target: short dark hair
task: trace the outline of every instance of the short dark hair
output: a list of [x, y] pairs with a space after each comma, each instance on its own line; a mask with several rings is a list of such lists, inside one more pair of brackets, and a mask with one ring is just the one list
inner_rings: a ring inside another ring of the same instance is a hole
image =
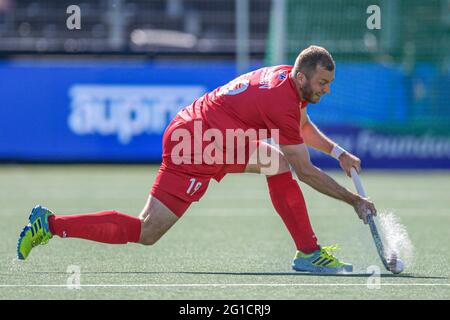
[[307, 78], [311, 77], [316, 69], [318, 65], [319, 65], [329, 71], [333, 71], [335, 68], [335, 63], [330, 53], [324, 48], [319, 46], [312, 45], [302, 51], [298, 56], [295, 62], [294, 69], [294, 74], [300, 72], [306, 75]]

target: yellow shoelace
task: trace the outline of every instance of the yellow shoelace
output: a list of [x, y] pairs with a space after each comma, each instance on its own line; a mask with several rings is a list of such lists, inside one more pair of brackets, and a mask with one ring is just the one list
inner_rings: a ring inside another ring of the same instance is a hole
[[340, 250], [340, 248], [338, 244], [333, 244], [333, 245], [326, 247], [322, 247], [321, 250], [321, 255], [326, 257], [327, 258], [335, 260], [337, 260], [337, 258], [333, 256], [331, 252]]

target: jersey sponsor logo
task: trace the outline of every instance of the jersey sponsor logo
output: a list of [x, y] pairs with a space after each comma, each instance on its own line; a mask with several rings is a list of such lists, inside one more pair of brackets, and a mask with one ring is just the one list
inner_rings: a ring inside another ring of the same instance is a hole
[[217, 94], [218, 96], [225, 95], [236, 95], [243, 92], [248, 88], [250, 83], [249, 79], [245, 79], [239, 78], [222, 87]]
[[288, 72], [287, 70], [280, 70], [279, 72], [278, 79], [281, 81], [285, 80], [287, 78]]
[[207, 91], [203, 86], [133, 86], [111, 85], [75, 85], [70, 88], [69, 94], [71, 101], [68, 122], [69, 129], [75, 134], [81, 136], [98, 134], [104, 136], [117, 136], [118, 142], [125, 145], [130, 143], [134, 137], [144, 134], [162, 134], [167, 124], [181, 108], [187, 105]]
[[263, 70], [261, 73], [259, 84], [259, 89], [270, 89], [273, 76], [274, 73], [273, 72], [270, 68], [265, 68], [267, 69], [263, 69]]

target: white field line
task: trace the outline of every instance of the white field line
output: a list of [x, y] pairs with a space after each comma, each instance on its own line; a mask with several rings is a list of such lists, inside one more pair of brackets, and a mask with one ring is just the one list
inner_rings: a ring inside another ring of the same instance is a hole
[[[66, 288], [75, 287], [100, 288], [109, 288], [114, 287], [119, 288], [142, 287], [144, 288], [149, 287], [223, 287], [221, 288], [228, 287], [347, 287], [370, 286], [370, 284], [364, 283], [351, 283], [347, 284], [331, 283], [305, 283], [297, 284], [283, 283], [279, 284], [261, 283], [251, 284], [253, 283], [225, 284], [220, 284], [214, 283], [216, 284], [78, 284], [73, 284], [69, 285], [65, 284], [40, 284], [32, 285], [10, 284], [0, 284], [0, 288], [30, 288], [35, 287], [39, 288], [68, 287]], [[388, 286], [397, 287], [411, 287], [415, 286], [417, 287], [434, 286], [449, 287], [450, 283], [407, 283], [403, 284], [399, 283], [380, 283], [376, 285], [388, 287]]]

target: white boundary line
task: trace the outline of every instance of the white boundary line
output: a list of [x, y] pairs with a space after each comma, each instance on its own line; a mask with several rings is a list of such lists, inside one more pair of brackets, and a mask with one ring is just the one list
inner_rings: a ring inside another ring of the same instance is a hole
[[[78, 284], [80, 285], [74, 284], [40, 284], [32, 285], [10, 284], [0, 284], [0, 288], [14, 288], [21, 287], [25, 288], [34, 287], [42, 288], [49, 287], [49, 288], [56, 287], [65, 287], [69, 288], [74, 287], [107, 288], [114, 287], [120, 288], [135, 287], [213, 287], [347, 287], [345, 286], [352, 287], [362, 286], [366, 287], [371, 284], [363, 283], [351, 283], [347, 284], [327, 283], [319, 283], [285, 284], [280, 284], [258, 283], [254, 284], [250, 283], [243, 283], [239, 284]], [[407, 283], [403, 284], [399, 283], [380, 283], [379, 286], [395, 286], [399, 287], [418, 286], [416, 287], [425, 286], [439, 286], [446, 287], [450, 286], [450, 283]]]

